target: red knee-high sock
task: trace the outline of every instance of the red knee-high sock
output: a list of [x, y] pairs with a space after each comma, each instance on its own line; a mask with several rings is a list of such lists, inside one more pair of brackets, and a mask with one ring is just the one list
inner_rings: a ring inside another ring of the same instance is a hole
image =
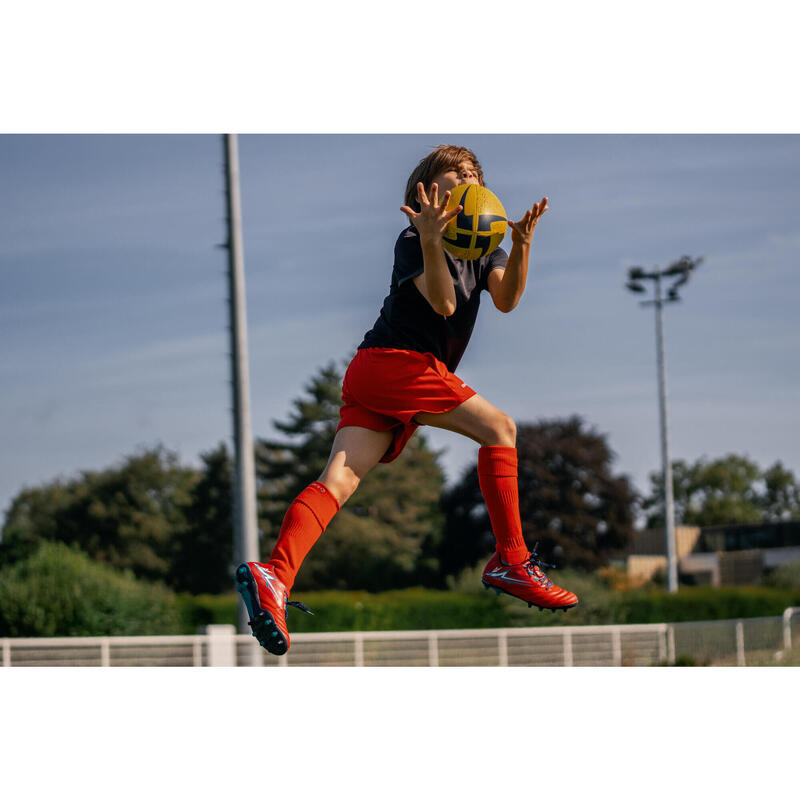
[[336, 513], [340, 510], [339, 504], [325, 485], [320, 482], [314, 482], [301, 492], [289, 507], [284, 517], [278, 539], [270, 557], [270, 563], [273, 567], [276, 577], [285, 584], [287, 591], [290, 591], [302, 562]]
[[518, 474], [518, 461], [516, 447], [484, 446], [479, 449], [478, 469], [479, 483], [488, 511], [494, 534], [497, 541], [497, 550], [504, 562], [508, 564], [519, 564], [527, 558], [529, 552], [522, 533], [519, 505]]

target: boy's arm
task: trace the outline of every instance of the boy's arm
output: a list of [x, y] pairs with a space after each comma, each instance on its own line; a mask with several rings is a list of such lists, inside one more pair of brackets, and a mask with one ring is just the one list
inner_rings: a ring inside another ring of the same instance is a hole
[[488, 288], [495, 306], [504, 313], [508, 313], [518, 305], [526, 286], [533, 232], [540, 218], [548, 208], [547, 202], [548, 198], [544, 197], [539, 203], [535, 203], [532, 208], [526, 211], [522, 219], [517, 223], [507, 220], [512, 232], [512, 248], [505, 269], [495, 269], [487, 276]]
[[407, 206], [401, 208], [418, 230], [423, 258], [424, 272], [413, 279], [415, 285], [437, 314], [450, 317], [456, 310], [456, 297], [452, 279], [442, 247], [442, 235], [447, 224], [462, 209], [461, 205], [447, 213], [446, 207], [451, 192], [446, 192], [441, 203], [438, 202], [438, 184], [432, 184], [430, 202], [427, 197], [422, 182], [417, 187], [421, 210], [418, 214]]

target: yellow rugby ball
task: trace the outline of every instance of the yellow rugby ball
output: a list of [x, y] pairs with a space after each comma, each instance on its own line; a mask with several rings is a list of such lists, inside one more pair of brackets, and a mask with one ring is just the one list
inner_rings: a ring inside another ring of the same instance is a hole
[[506, 213], [499, 199], [488, 189], [482, 186], [473, 184], [462, 184], [453, 188], [446, 209], [451, 210], [459, 205], [463, 206], [463, 210], [448, 223], [443, 235], [443, 244], [445, 249], [458, 259], [475, 260], [487, 255], [499, 246], [507, 232], [507, 220]]

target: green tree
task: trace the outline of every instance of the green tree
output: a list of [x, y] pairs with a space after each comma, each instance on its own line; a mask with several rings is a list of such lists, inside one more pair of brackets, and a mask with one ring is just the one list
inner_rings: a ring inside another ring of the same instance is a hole
[[52, 482], [40, 488], [24, 489], [12, 502], [3, 528], [0, 564], [28, 557], [41, 541], [58, 541], [76, 545], [93, 559], [119, 570], [131, 569], [138, 578], [167, 581], [171, 577], [175, 537], [183, 532], [187, 524], [185, 510], [191, 501], [193, 489], [200, 477], [198, 471], [181, 466], [176, 455], [160, 446], [123, 459], [121, 465], [101, 471], [83, 471], [77, 479]]
[[202, 475], [192, 488], [188, 506], [184, 509], [185, 523], [178, 528], [175, 538], [175, 552], [168, 582], [176, 590], [194, 593], [221, 593], [230, 591], [233, 585], [233, 467], [232, 460], [225, 445], [221, 442], [215, 450], [201, 454], [203, 465]]
[[[631, 532], [636, 497], [627, 477], [612, 474], [613, 455], [605, 436], [587, 427], [579, 416], [518, 425], [519, 493], [523, 535], [530, 548], [538, 540], [540, 553], [547, 562], [591, 569], [607, 564], [609, 559], [622, 552]], [[479, 484], [476, 464], [466, 469], [460, 481], [443, 495], [446, 518], [441, 558], [444, 571], [450, 575], [488, 556], [494, 550], [495, 542]]]
[[777, 461], [763, 472], [764, 490], [760, 497], [760, 504], [762, 511], [762, 520], [770, 522], [776, 522], [794, 519], [800, 519], [800, 486], [792, 471], [785, 469], [781, 461]]
[[[780, 460], [764, 471], [755, 462], [744, 456], [730, 454], [712, 461], [704, 457], [691, 464], [679, 459], [672, 463], [674, 503], [676, 524], [704, 526], [783, 521], [800, 517], [800, 488], [792, 472], [784, 468]], [[661, 472], [650, 474], [651, 491], [641, 507], [648, 513], [647, 526], [652, 528], [663, 527], [663, 480]]]
[[[336, 516], [307, 558], [295, 584], [301, 590], [321, 588], [380, 590], [403, 587], [418, 583], [435, 583], [438, 575], [437, 552], [443, 523], [438, 501], [445, 481], [436, 452], [429, 449], [423, 437], [417, 433], [396, 461], [387, 465], [378, 465], [363, 481], [354, 495]], [[286, 508], [307, 485], [317, 479], [325, 467], [338, 425], [342, 375], [333, 362], [315, 373], [305, 388], [305, 395], [294, 400], [288, 421], [273, 423], [285, 438], [281, 441], [261, 439], [256, 444], [256, 460], [259, 483], [260, 524], [263, 534], [261, 545], [262, 558], [267, 558], [275, 543]]]

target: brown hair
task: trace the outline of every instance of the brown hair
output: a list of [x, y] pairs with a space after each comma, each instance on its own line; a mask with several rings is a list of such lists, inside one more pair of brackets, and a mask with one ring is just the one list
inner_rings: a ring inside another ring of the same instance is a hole
[[439, 145], [429, 155], [422, 159], [409, 177], [405, 192], [405, 204], [416, 211], [420, 210], [417, 185], [421, 181], [427, 190], [435, 177], [442, 172], [456, 168], [462, 161], [470, 161], [476, 169], [480, 185], [484, 185], [482, 168], [473, 152], [467, 148], [453, 145]]

